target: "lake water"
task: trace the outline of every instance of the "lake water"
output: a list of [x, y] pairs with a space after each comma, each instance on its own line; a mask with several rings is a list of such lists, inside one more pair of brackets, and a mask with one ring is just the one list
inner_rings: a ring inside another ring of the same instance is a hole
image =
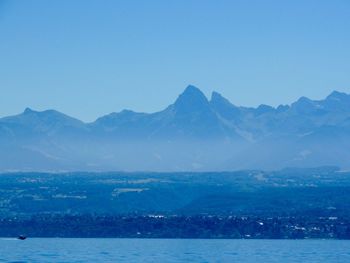
[[212, 240], [170, 239], [72, 239], [50, 238], [30, 238], [24, 241], [7, 238], [0, 238], [0, 262], [116, 262], [255, 262], [281, 262], [285, 263], [294, 262], [325, 262], [329, 263], [350, 262], [350, 241], [326, 240]]

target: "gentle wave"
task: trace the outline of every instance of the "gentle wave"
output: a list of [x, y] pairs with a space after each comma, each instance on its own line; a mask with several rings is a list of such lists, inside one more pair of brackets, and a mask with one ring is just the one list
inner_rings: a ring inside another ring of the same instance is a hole
[[350, 262], [350, 241], [334, 240], [241, 240], [165, 239], [88, 239], [32, 238], [22, 241], [11, 238], [0, 238], [0, 262], [116, 262], [213, 262], [282, 262], [286, 263], [303, 262], [314, 263], [325, 262], [329, 263]]

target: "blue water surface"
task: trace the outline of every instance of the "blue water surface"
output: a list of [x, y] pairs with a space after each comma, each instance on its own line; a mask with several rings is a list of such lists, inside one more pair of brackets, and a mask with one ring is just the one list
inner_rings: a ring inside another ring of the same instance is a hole
[[325, 262], [329, 263], [350, 262], [350, 241], [332, 240], [241, 240], [161, 239], [96, 239], [42, 238], [30, 238], [24, 241], [8, 238], [0, 238], [0, 262], [124, 262], [255, 262], [282, 262], [286, 263], [295, 262]]

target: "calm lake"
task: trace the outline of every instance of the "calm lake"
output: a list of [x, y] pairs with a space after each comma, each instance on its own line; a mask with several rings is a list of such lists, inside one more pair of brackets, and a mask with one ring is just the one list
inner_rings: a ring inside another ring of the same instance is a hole
[[24, 241], [8, 238], [0, 238], [0, 262], [124, 262], [255, 262], [282, 262], [286, 263], [293, 262], [325, 262], [329, 263], [336, 262], [350, 262], [350, 241], [328, 240], [223, 240], [159, 239], [92, 239], [30, 238]]

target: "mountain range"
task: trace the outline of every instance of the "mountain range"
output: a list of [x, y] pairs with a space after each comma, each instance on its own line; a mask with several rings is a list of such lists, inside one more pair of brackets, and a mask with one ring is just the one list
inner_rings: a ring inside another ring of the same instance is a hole
[[86, 123], [54, 110], [37, 111], [27, 108], [21, 114], [0, 118], [0, 171], [100, 171], [113, 170], [136, 171], [215, 171], [247, 169], [279, 169], [285, 167], [308, 167], [334, 165], [346, 169], [350, 168], [350, 103], [350, 95], [335, 91], [322, 100], [313, 100], [303, 97], [290, 105], [281, 105], [277, 107], [262, 105], [256, 108], [236, 106], [217, 92], [213, 92], [209, 100], [198, 88], [189, 85], [175, 102], [163, 110], [155, 113], [141, 113], [127, 110], [102, 116], [92, 123]]

